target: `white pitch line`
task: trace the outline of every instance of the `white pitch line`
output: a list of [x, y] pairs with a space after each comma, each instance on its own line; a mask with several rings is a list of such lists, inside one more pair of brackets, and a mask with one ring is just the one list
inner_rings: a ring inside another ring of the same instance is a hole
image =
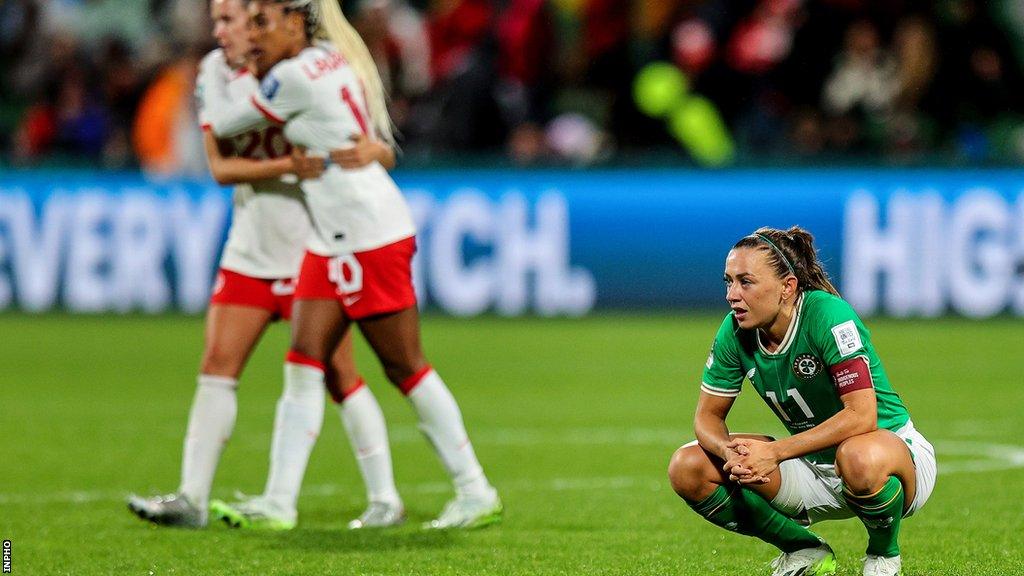
[[1024, 447], [1013, 445], [971, 441], [942, 441], [932, 442], [938, 454], [949, 456], [967, 456], [971, 459], [940, 463], [938, 470], [939, 475], [980, 472], [1001, 471], [1024, 468]]

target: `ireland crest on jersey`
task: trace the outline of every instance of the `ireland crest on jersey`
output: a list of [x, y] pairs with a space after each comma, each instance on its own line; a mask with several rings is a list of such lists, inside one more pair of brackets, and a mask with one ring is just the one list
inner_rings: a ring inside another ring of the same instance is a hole
[[803, 380], [810, 380], [819, 374], [824, 367], [822, 361], [811, 354], [804, 353], [798, 355], [795, 359], [792, 367], [794, 375]]

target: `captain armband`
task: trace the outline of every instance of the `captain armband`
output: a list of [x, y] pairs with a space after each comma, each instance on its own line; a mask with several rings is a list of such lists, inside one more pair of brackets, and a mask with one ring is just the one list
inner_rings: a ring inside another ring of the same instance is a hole
[[866, 356], [861, 355], [846, 360], [829, 368], [833, 383], [839, 396], [859, 390], [872, 389], [873, 385], [869, 364]]

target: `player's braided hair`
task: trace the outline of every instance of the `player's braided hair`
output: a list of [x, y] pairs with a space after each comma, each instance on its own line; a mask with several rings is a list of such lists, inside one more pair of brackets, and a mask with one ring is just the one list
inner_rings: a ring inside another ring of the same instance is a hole
[[[282, 5], [285, 13], [294, 12], [298, 13], [303, 16], [305, 25], [305, 31], [307, 39], [311, 40], [315, 38], [320, 28], [321, 19], [320, 8], [316, 0], [260, 0], [265, 2]], [[252, 0], [243, 0], [244, 5], [254, 1]]]
[[313, 0], [287, 0], [284, 2], [286, 11], [295, 11], [304, 15], [305, 27], [307, 38], [312, 39], [316, 36], [321, 24], [321, 14], [318, 3]]
[[801, 292], [811, 290], [822, 290], [838, 296], [839, 292], [832, 283], [818, 258], [812, 234], [799, 226], [793, 226], [787, 230], [783, 230], [766, 227], [759, 228], [754, 233], [739, 240], [733, 248], [752, 248], [765, 252], [769, 262], [779, 278], [784, 278], [792, 274], [798, 279], [798, 288]]

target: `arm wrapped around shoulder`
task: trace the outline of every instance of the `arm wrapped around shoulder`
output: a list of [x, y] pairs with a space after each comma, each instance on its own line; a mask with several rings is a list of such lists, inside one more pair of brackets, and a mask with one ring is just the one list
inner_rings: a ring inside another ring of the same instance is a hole
[[869, 362], [866, 356], [860, 355], [844, 361], [829, 368], [834, 385], [839, 396], [859, 390], [870, 389], [874, 387], [871, 375]]

